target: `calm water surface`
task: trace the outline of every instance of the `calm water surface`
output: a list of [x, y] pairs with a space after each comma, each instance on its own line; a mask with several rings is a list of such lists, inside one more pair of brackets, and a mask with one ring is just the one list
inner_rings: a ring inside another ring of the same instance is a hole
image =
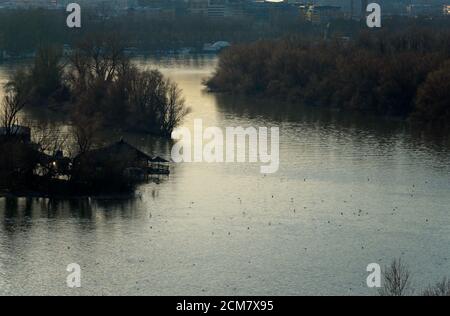
[[[184, 125], [191, 128], [194, 118], [202, 118], [208, 126], [277, 126], [281, 128], [280, 169], [277, 174], [265, 176], [259, 174], [259, 164], [175, 164], [169, 178], [139, 187], [136, 198], [129, 200], [82, 200], [52, 201], [44, 199], [0, 199], [0, 294], [59, 294], [214, 295], [246, 295], [377, 294], [365, 286], [366, 266], [373, 261], [385, 265], [396, 257], [402, 257], [412, 270], [414, 286], [419, 289], [450, 274], [450, 144], [447, 136], [431, 135], [407, 127], [400, 123], [356, 115], [275, 104], [261, 100], [246, 100], [203, 93], [201, 82], [213, 72], [216, 61], [210, 58], [181, 59], [136, 59], [141, 67], [157, 67], [179, 84], [192, 111]], [[170, 157], [170, 144], [163, 140], [127, 134], [126, 139], [149, 153]], [[70, 290], [66, 285], [66, 266], [74, 261], [82, 266], [82, 289]], [[0, 81], [6, 80], [7, 73], [15, 66], [2, 64], [0, 68]], [[121, 136], [112, 133], [111, 141]]]

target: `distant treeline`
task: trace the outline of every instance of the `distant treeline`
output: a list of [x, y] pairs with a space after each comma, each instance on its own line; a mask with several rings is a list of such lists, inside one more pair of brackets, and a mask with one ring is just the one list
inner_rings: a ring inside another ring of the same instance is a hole
[[[35, 51], [36, 47], [46, 44], [67, 44], [72, 45], [88, 34], [114, 31], [121, 34], [128, 39], [130, 46], [147, 51], [165, 51], [185, 47], [201, 48], [206, 43], [222, 40], [237, 43], [281, 37], [291, 34], [301, 34], [305, 36], [319, 37], [323, 36], [325, 26], [308, 24], [292, 17], [274, 17], [267, 20], [260, 20], [252, 18], [222, 18], [214, 19], [206, 17], [192, 16], [178, 16], [174, 17], [166, 16], [149, 15], [138, 12], [112, 17], [101, 17], [96, 12], [86, 9], [82, 10], [82, 27], [78, 29], [69, 29], [66, 25], [67, 13], [63, 11], [37, 10], [0, 10], [0, 49], [5, 50], [12, 55], [18, 55]], [[332, 31], [347, 35], [352, 29], [358, 29], [359, 22], [340, 20], [331, 24]]]
[[[280, 38], [295, 35], [310, 39], [317, 39], [337, 37], [354, 37], [362, 28], [366, 28], [365, 21], [357, 21], [345, 19], [336, 19], [329, 23], [317, 24], [312, 24], [292, 15], [275, 15], [265, 20], [250, 17], [240, 18], [212, 18], [188, 15], [184, 16], [172, 16], [154, 15], [143, 12], [137, 12], [116, 16], [101, 16], [98, 12], [83, 8], [82, 15], [82, 27], [78, 29], [69, 29], [66, 25], [67, 13], [63, 10], [59, 11], [53, 10], [36, 9], [34, 10], [0, 10], [0, 50], [4, 50], [12, 56], [35, 52], [36, 48], [48, 44], [67, 44], [72, 46], [88, 35], [94, 33], [109, 33], [113, 31], [128, 39], [129, 45], [143, 51], [152, 52], [174, 50], [179, 48], [190, 47], [198, 49], [202, 48], [203, 44], [222, 40], [234, 43], [242, 43], [260, 40]], [[450, 18], [428, 18], [385, 17], [382, 24], [386, 27], [401, 29], [412, 23], [434, 29], [450, 27]]]
[[364, 31], [354, 40], [339, 39], [323, 41], [307, 41], [295, 38], [281, 40], [263, 41], [231, 47], [221, 54], [216, 74], [205, 83], [211, 90], [246, 95], [256, 95], [300, 103], [308, 105], [372, 111], [382, 115], [397, 116], [446, 125], [450, 122], [450, 28], [437, 30], [424, 27], [412, 27], [399, 30]]

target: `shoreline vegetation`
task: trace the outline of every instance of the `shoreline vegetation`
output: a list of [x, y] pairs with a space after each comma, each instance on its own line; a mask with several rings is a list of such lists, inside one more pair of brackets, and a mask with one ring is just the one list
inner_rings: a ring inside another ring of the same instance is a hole
[[[39, 47], [31, 66], [18, 68], [5, 86], [6, 92], [28, 107], [45, 109], [50, 108], [54, 111], [65, 114], [69, 117], [74, 128], [80, 127], [87, 133], [93, 133], [101, 128], [114, 127], [125, 131], [147, 133], [165, 137], [170, 137], [172, 131], [189, 112], [182, 94], [176, 83], [165, 77], [157, 69], [140, 70], [131, 63], [131, 59], [125, 52], [127, 42], [118, 35], [97, 33], [84, 37], [70, 54], [64, 57], [61, 46], [47, 45]], [[79, 143], [85, 135], [79, 135], [75, 130], [80, 152], [89, 148], [83, 148], [88, 145]]]
[[354, 39], [337, 38], [328, 40], [310, 41], [295, 37], [286, 39], [268, 40], [233, 46], [221, 53], [216, 71], [204, 84], [210, 92], [259, 97], [284, 101], [295, 104], [372, 112], [381, 116], [393, 117], [431, 125], [435, 128], [447, 128], [450, 122], [450, 29], [435, 30], [414, 27], [399, 30], [363, 31]]
[[446, 277], [439, 282], [433, 285], [430, 285], [424, 289], [415, 289], [412, 282], [413, 278], [408, 266], [399, 258], [392, 261], [390, 265], [384, 267], [382, 277], [382, 286], [378, 291], [379, 296], [406, 296], [445, 297], [450, 296], [450, 280]]
[[[141, 70], [134, 66], [124, 52], [127, 43], [119, 36], [108, 34], [94, 34], [83, 38], [69, 56], [64, 59], [60, 48], [56, 46], [43, 46], [39, 48], [31, 66], [18, 69], [4, 87], [5, 92], [0, 115], [0, 192], [10, 195], [25, 194], [32, 196], [84, 196], [132, 193], [137, 184], [151, 180], [151, 175], [169, 175], [168, 161], [160, 157], [152, 157], [122, 140], [104, 147], [100, 143], [100, 133], [109, 128], [126, 132], [151, 134], [169, 139], [173, 129], [179, 125], [190, 110], [185, 104], [181, 89], [157, 70]], [[33, 122], [33, 128], [24, 125], [20, 113], [26, 108], [49, 110], [65, 115], [69, 131], [62, 132], [62, 128], [51, 123], [40, 126], [38, 122]]]

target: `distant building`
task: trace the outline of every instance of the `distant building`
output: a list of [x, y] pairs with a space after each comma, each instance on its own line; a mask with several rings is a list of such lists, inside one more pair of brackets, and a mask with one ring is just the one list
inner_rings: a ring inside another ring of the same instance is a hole
[[207, 13], [209, 17], [214, 18], [222, 18], [226, 16], [227, 7], [228, 5], [228, 1], [226, 0], [209, 0], [208, 3], [208, 8]]
[[189, 0], [188, 7], [188, 11], [190, 14], [207, 16], [213, 18], [236, 17], [240, 17], [244, 15], [245, 5], [248, 1], [244, 0]]
[[203, 50], [204, 52], [217, 53], [221, 51], [226, 48], [230, 47], [232, 45], [228, 42], [224, 41], [220, 41], [212, 44], [205, 44], [203, 48]]
[[279, 2], [275, 2], [262, 0], [252, 0], [245, 2], [245, 14], [254, 18], [261, 19], [269, 19], [275, 17], [298, 17], [299, 11], [299, 7], [302, 2], [298, 0], [288, 0]]
[[208, 7], [209, 1], [207, 0], [190, 0], [189, 3], [188, 7], [188, 11], [190, 14], [197, 15], [202, 15], [206, 16], [208, 13]]
[[228, 3], [227, 9], [226, 16], [231, 17], [243, 17], [245, 14], [245, 5], [246, 1], [244, 0], [229, 0]]
[[46, 8], [48, 9], [57, 8], [58, 4], [58, 0], [12, 0], [5, 2], [8, 3], [8, 8]]
[[448, 5], [444, 5], [443, 8], [443, 14], [447, 16], [450, 16], [450, 5], [446, 4]]
[[344, 13], [339, 6], [329, 6], [307, 5], [301, 5], [300, 8], [300, 14], [302, 19], [310, 22], [316, 24], [325, 23], [333, 19], [344, 17]]

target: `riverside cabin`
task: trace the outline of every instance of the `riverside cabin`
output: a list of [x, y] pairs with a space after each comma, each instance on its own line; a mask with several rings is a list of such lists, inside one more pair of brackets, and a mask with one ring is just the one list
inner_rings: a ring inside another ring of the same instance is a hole
[[120, 173], [131, 179], [138, 180], [144, 180], [151, 175], [168, 175], [170, 172], [169, 165], [169, 161], [159, 157], [153, 158], [121, 139], [120, 141], [105, 147], [89, 151], [79, 156], [74, 159], [74, 168], [82, 172], [105, 173]]

